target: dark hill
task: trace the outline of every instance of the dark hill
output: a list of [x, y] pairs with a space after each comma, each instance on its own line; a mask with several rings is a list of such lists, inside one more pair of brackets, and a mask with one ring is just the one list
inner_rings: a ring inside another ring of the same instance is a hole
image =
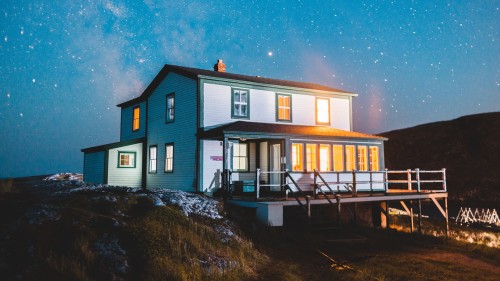
[[447, 168], [447, 182], [450, 199], [456, 201], [489, 202], [493, 204], [498, 204], [500, 197], [500, 112], [494, 112], [461, 117], [453, 120], [426, 124], [408, 128], [383, 133], [379, 134], [390, 139], [385, 143], [385, 160], [387, 169], [405, 169], [409, 168], [434, 169]]

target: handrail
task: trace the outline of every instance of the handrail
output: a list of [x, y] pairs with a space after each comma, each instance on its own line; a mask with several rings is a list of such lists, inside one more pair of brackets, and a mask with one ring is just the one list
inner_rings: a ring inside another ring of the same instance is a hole
[[322, 193], [329, 203], [333, 205], [334, 204], [323, 191], [321, 187], [317, 184], [317, 180], [315, 180], [319, 177], [324, 184], [334, 196], [335, 194], [333, 190], [332, 190], [328, 184], [324, 179], [318, 172], [315, 168], [314, 170], [314, 187], [315, 189], [313, 193], [315, 194], [317, 189]]
[[[297, 193], [299, 193], [303, 198], [307, 198], [305, 194], [297, 183], [290, 175], [288, 171], [285, 171], [285, 177], [291, 180], [295, 187], [298, 191]], [[305, 211], [308, 212], [308, 210], [307, 208], [298, 197], [295, 193], [287, 183], [285, 186], [285, 190], [289, 190], [294, 198]]]

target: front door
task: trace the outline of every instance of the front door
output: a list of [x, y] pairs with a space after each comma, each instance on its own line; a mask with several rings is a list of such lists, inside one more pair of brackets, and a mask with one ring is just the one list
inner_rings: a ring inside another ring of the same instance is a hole
[[278, 172], [282, 171], [281, 156], [282, 147], [281, 149], [281, 143], [271, 143], [270, 141], [269, 148], [269, 165], [270, 165], [269, 169], [271, 173], [269, 178], [270, 180], [270, 191], [281, 191], [281, 186], [282, 174]]

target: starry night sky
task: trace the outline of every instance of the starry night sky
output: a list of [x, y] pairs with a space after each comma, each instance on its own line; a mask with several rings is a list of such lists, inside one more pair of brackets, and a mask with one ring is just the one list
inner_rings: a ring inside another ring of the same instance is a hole
[[139, 95], [165, 63], [208, 69], [220, 58], [226, 63], [228, 72], [282, 79], [313, 82], [354, 92], [360, 95], [354, 101], [354, 130], [375, 133], [482, 112], [500, 111], [500, 1], [491, 0], [457, 1], [215, 1], [135, 1], [111, 0], [61, 1], [47, 0], [27, 1], [4, 0], [0, 5], [0, 178], [70, 171], [81, 172], [83, 164], [81, 148], [119, 141], [119, 110], [115, 105]]

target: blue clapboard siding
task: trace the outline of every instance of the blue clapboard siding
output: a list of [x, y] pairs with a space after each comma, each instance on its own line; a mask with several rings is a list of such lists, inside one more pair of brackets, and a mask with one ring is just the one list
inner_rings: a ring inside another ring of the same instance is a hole
[[[122, 108], [121, 113], [121, 122], [120, 137], [120, 141], [125, 141], [140, 138], [145, 136], [146, 124], [146, 103], [142, 101], [142, 103], [133, 105], [125, 108]], [[140, 106], [140, 121], [139, 130], [135, 131], [132, 130], [133, 116], [133, 109], [138, 105]]]
[[[197, 81], [174, 73], [169, 73], [162, 82], [155, 90], [149, 98], [148, 103], [149, 110], [148, 115], [148, 160], [149, 158], [149, 145], [157, 145], [158, 149], [157, 154], [157, 173], [153, 174], [147, 172], [147, 188], [163, 188], [176, 189], [193, 192], [196, 191], [195, 173], [196, 165], [195, 159], [196, 153], [197, 113]], [[164, 173], [165, 165], [165, 143], [174, 143], [174, 157], [173, 172], [169, 173]], [[166, 94], [175, 93], [175, 120], [171, 123], [166, 123]], [[148, 165], [147, 170], [149, 170], [149, 160]]]
[[89, 153], [85, 153], [84, 158], [84, 164], [83, 181], [90, 183], [104, 183], [105, 157], [105, 151], [101, 151], [99, 152]]

